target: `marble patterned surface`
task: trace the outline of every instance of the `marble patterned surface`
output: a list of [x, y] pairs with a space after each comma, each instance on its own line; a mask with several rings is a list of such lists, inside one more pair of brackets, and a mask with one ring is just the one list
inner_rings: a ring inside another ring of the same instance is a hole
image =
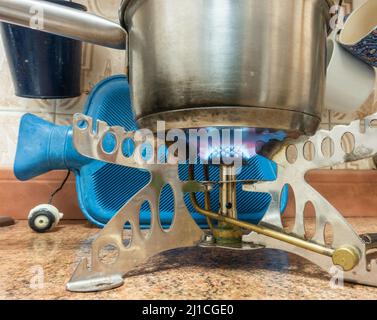
[[[152, 258], [145, 264], [129, 274], [123, 287], [110, 291], [99, 293], [80, 294], [67, 292], [64, 287], [79, 260], [90, 253], [90, 244], [98, 230], [83, 222], [66, 222], [53, 232], [46, 234], [32, 233], [25, 222], [19, 222], [13, 227], [0, 228], [0, 299], [180, 299], [326, 299], [377, 299], [377, 288], [351, 284], [347, 284], [342, 288], [330, 288], [330, 277], [314, 265], [301, 258], [280, 251], [264, 250], [243, 252], [214, 249], [192, 248], [175, 250]], [[359, 233], [369, 232], [377, 230], [377, 218], [349, 219]], [[292, 220], [285, 223], [290, 227]]]
[[[81, 71], [82, 73], [82, 96], [74, 99], [54, 100], [34, 100], [19, 98], [15, 97], [11, 78], [2, 43], [0, 46], [0, 97], [0, 168], [10, 168], [13, 164], [18, 133], [19, 118], [26, 112], [34, 113], [52, 121], [57, 124], [66, 125], [71, 123], [72, 115], [77, 112], [81, 112], [88, 94], [95, 84], [102, 79], [113, 74], [125, 73], [127, 69], [126, 56], [123, 51], [109, 49], [89, 44], [84, 45]], [[355, 113], [347, 115], [324, 111], [322, 128], [330, 129], [337, 124], [346, 124], [353, 120], [377, 111], [377, 104], [374, 93], [367, 102]], [[118, 8], [121, 0], [75, 0], [78, 2], [87, 6], [89, 11], [103, 16], [118, 22]], [[345, 167], [356, 169], [369, 169], [374, 167], [373, 161], [367, 160], [354, 164], [350, 164]]]

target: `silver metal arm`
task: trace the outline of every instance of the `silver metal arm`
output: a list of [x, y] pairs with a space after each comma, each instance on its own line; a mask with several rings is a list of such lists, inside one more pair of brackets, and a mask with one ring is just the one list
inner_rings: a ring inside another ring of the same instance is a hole
[[0, 0], [0, 21], [5, 22], [62, 36], [107, 47], [118, 49], [125, 49], [126, 45], [127, 33], [120, 25], [104, 18], [75, 9], [56, 4], [43, 1], [29, 0]]

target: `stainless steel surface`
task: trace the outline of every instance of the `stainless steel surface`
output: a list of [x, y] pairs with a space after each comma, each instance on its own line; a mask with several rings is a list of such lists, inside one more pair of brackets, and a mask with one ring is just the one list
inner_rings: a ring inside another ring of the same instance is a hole
[[[155, 128], [156, 119], [168, 121], [168, 127], [238, 126], [280, 129], [313, 134], [319, 125], [324, 96], [325, 74], [326, 39], [330, 5], [324, 0], [238, 0], [149, 0], [139, 1], [135, 0], [125, 4], [124, 24], [129, 32], [129, 61], [133, 103], [137, 119], [142, 127]], [[227, 116], [220, 116], [223, 111]], [[277, 116], [271, 117], [276, 112]]]
[[[135, 2], [139, 2], [142, 0], [122, 0], [121, 5], [119, 11], [119, 18], [120, 16], [121, 24], [125, 27], [123, 28], [127, 28], [126, 26], [126, 22], [124, 18], [125, 13], [128, 8], [128, 6]], [[329, 8], [330, 8], [335, 4], [334, 0], [326, 0], [327, 3]], [[331, 32], [329, 28], [329, 33]]]
[[306, 132], [309, 134], [315, 132], [321, 122], [321, 119], [301, 112], [295, 112], [288, 110], [258, 107], [212, 107], [208, 108], [202, 107], [203, 108], [185, 109], [158, 113], [138, 119], [139, 126], [143, 128], [149, 128], [154, 131], [156, 127], [156, 121], [166, 121], [165, 126], [166, 130], [178, 128], [195, 128], [219, 126], [230, 127], [241, 127], [245, 128], [249, 127], [262, 128], [269, 127], [266, 129], [277, 129], [286, 131], [291, 136], [298, 137], [301, 133]]
[[[367, 251], [370, 249], [341, 214], [319, 193], [305, 181], [305, 174], [311, 170], [326, 167], [375, 156], [377, 152], [377, 129], [374, 125], [377, 120], [377, 113], [362, 120], [356, 121], [347, 126], [342, 125], [336, 126], [330, 131], [323, 130], [319, 131], [312, 137], [302, 137], [298, 140], [286, 141], [283, 147], [271, 158], [278, 164], [278, 176], [276, 181], [270, 182], [262, 182], [251, 185], [244, 185], [244, 191], [270, 193], [273, 200], [268, 210], [260, 224], [274, 227], [277, 230], [283, 230], [280, 211], [280, 198], [283, 187], [288, 184], [292, 187], [295, 199], [296, 211], [295, 225], [292, 232], [298, 236], [308, 238], [305, 228], [305, 218], [304, 211], [307, 204], [312, 203], [316, 216], [316, 232], [309, 240], [324, 245], [326, 244], [325, 231], [328, 225], [332, 228], [333, 239], [331, 245], [335, 248], [345, 248], [350, 245], [357, 250], [360, 257], [357, 267], [350, 271], [344, 273], [344, 280], [373, 286], [377, 286], [377, 260], [367, 256]], [[243, 241], [261, 245], [270, 248], [287, 251], [303, 257], [318, 265], [329, 273], [333, 265], [332, 259], [266, 236], [260, 234], [252, 233], [243, 237]], [[353, 150], [343, 150], [344, 145], [342, 141], [346, 135], [352, 135], [354, 142]], [[293, 162], [289, 157], [288, 148], [296, 147], [297, 159]], [[306, 151], [308, 144], [312, 144], [312, 154]], [[332, 145], [327, 151], [324, 145]], [[325, 143], [330, 137], [332, 144]]]
[[67, 37], [108, 47], [118, 49], [126, 49], [127, 34], [124, 29], [118, 24], [101, 17], [88, 13], [49, 2], [34, 0], [0, 0], [0, 21], [31, 28], [33, 22], [38, 13], [43, 19], [43, 28], [39, 30], [42, 31]]
[[[173, 249], [197, 245], [203, 237], [203, 232], [197, 225], [186, 208], [184, 201], [184, 192], [193, 192], [204, 191], [203, 187], [198, 183], [180, 181], [178, 177], [178, 165], [166, 165], [142, 164], [138, 163], [137, 158], [127, 158], [123, 156], [121, 144], [124, 140], [135, 135], [131, 132], [126, 133], [122, 127], [109, 128], [104, 122], [97, 122], [97, 128], [94, 133], [92, 119], [83, 115], [75, 115], [74, 120], [74, 144], [78, 152], [91, 158], [133, 167], [143, 167], [151, 172], [152, 177], [150, 183], [125, 204], [100, 233], [93, 243], [90, 268], [86, 259], [81, 261], [70, 281], [67, 285], [68, 290], [78, 292], [100, 291], [110, 289], [122, 285], [124, 275], [129, 271], [149, 258], [161, 252]], [[163, 230], [160, 223], [159, 206], [159, 199], [162, 188], [167, 184], [172, 187], [174, 195], [174, 220], [169, 230]], [[139, 212], [142, 205], [146, 200], [149, 204], [151, 209], [151, 228], [147, 235], [142, 233], [139, 224]], [[102, 139], [109, 133], [114, 134], [117, 141], [117, 147], [110, 153], [106, 153], [102, 148]], [[117, 255], [111, 263], [101, 260], [100, 253], [102, 249], [111, 246], [116, 248]], [[124, 225], [128, 222], [132, 225], [132, 238], [125, 243], [123, 236]], [[87, 125], [84, 130], [80, 125], [84, 121]], [[136, 153], [140, 151], [138, 143]]]
[[220, 185], [220, 214], [232, 218], [237, 219], [237, 212], [236, 189], [236, 168], [230, 166], [226, 166], [222, 165], [220, 168], [220, 181], [223, 181]]

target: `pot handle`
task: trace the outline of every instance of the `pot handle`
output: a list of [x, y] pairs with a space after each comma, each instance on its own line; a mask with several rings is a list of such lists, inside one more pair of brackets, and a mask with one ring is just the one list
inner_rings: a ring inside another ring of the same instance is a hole
[[116, 49], [126, 49], [127, 37], [127, 33], [119, 24], [93, 14], [45, 1], [33, 0], [0, 0], [0, 21], [21, 26], [78, 40]]

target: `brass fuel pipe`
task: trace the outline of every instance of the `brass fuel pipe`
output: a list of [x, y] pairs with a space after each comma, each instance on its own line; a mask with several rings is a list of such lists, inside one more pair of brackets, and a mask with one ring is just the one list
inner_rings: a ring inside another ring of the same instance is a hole
[[[346, 271], [352, 270], [359, 262], [360, 257], [356, 249], [347, 246], [336, 249], [331, 248], [296, 237], [261, 225], [256, 225], [218, 214], [209, 210], [201, 208], [197, 200], [195, 193], [190, 193], [190, 199], [193, 206], [196, 211], [201, 214], [212, 220], [216, 220], [222, 222], [267, 236], [272, 238], [316, 253], [322, 255], [327, 256], [332, 258], [334, 264], [342, 267]], [[189, 169], [189, 180], [195, 180], [193, 168], [190, 164]]]

